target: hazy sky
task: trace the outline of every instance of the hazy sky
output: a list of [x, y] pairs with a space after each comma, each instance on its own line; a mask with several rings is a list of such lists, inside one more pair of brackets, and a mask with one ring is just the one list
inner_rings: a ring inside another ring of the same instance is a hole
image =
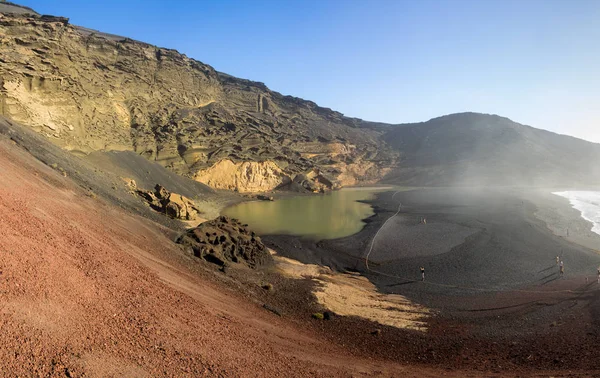
[[346, 114], [368, 120], [395, 123], [424, 121], [445, 114], [468, 111], [498, 114], [529, 125], [600, 142], [600, 0], [529, 0], [509, 1], [475, 0], [356, 1], [352, 0], [198, 1], [111, 0], [95, 1], [69, 0], [11, 0], [30, 6], [41, 13], [68, 16], [73, 23], [137, 39], [164, 47], [174, 48], [219, 70], [236, 76], [263, 82], [275, 91], [308, 99]]

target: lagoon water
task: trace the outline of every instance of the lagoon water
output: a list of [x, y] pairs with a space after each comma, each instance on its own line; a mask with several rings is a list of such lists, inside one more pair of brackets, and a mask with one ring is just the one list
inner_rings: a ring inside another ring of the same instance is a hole
[[389, 188], [346, 188], [341, 190], [320, 195], [300, 196], [281, 199], [274, 201], [259, 201], [242, 203], [226, 209], [223, 214], [240, 220], [244, 223], [249, 224], [250, 228], [262, 235], [271, 234], [283, 234], [303, 236], [312, 239], [318, 240], [339, 238], [359, 232], [365, 224], [362, 220], [374, 214], [372, 207], [368, 204], [357, 201], [372, 199], [375, 192], [389, 190]]
[[564, 192], [555, 192], [554, 194], [567, 198], [573, 207], [581, 212], [582, 217], [593, 224], [592, 231], [600, 235], [600, 192], [594, 191], [566, 191]]

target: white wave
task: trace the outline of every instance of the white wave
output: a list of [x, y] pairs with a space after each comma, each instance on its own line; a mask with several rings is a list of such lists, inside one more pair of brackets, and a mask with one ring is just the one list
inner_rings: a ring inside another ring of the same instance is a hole
[[564, 197], [568, 199], [572, 207], [580, 211], [582, 217], [593, 224], [592, 231], [600, 235], [600, 192], [594, 191], [566, 191], [564, 192], [554, 192], [553, 194]]

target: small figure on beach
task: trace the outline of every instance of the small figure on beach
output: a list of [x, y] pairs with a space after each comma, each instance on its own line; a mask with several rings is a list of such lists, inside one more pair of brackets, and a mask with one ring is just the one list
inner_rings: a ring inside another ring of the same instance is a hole
[[426, 218], [423, 218], [423, 224], [427, 224], [427, 222]]
[[560, 259], [558, 255], [556, 258], [556, 265], [558, 266], [560, 262]]
[[[421, 274], [422, 278], [422, 281], [424, 281], [425, 277], [425, 268], [421, 266], [420, 269]], [[599, 271], [600, 273], [600, 269], [599, 267]]]
[[600, 284], [600, 267], [598, 267], [597, 272], [597, 283]]
[[564, 265], [563, 261], [560, 261], [560, 276], [563, 276], [564, 274]]

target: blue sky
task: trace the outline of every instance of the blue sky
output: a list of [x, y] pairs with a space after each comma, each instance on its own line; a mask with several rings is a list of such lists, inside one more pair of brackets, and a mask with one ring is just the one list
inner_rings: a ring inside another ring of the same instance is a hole
[[529, 125], [600, 142], [600, 0], [524, 0], [518, 1], [470, 0], [360, 1], [356, 0], [202, 1], [105, 0], [101, 1], [62, 0], [14, 0], [44, 13], [70, 17], [72, 23], [130, 37], [163, 47], [174, 48], [219, 70], [236, 76], [263, 82], [275, 91], [304, 98], [351, 116], [392, 123], [416, 122], [455, 112], [472, 111], [498, 114]]

